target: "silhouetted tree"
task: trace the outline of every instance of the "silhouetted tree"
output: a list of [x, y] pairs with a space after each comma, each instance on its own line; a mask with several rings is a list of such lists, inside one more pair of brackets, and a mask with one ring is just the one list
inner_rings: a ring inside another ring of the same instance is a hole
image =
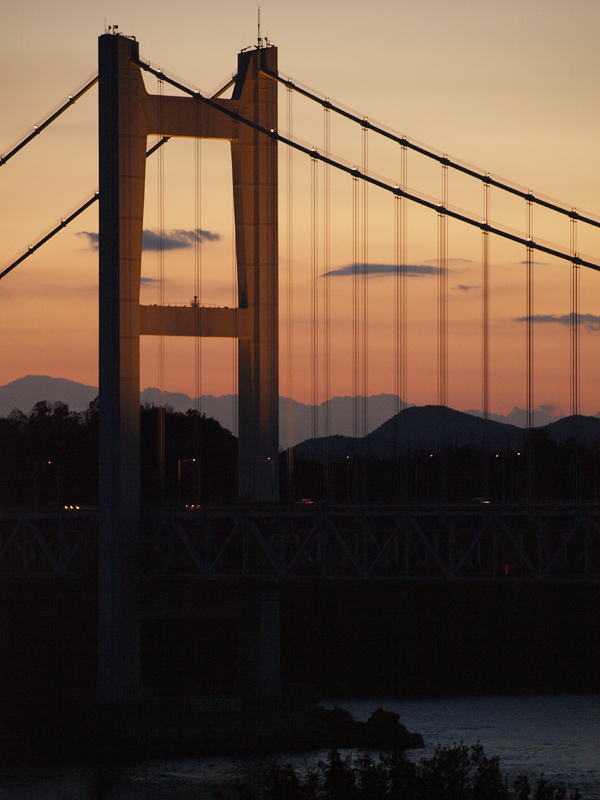
[[[35, 404], [29, 416], [15, 408], [7, 418], [0, 418], [0, 504], [5, 507], [37, 505], [41, 507], [54, 507], [65, 504], [92, 505], [97, 503], [98, 459], [98, 401], [96, 397], [83, 413], [72, 412], [65, 403], [42, 401]], [[151, 406], [141, 408], [141, 441], [140, 452], [142, 499], [146, 504], [175, 503], [180, 489], [185, 502], [226, 502], [236, 499], [237, 440], [216, 421], [194, 411], [183, 414], [167, 409], [165, 413], [164, 470], [161, 475], [159, 455], [159, 408]]]

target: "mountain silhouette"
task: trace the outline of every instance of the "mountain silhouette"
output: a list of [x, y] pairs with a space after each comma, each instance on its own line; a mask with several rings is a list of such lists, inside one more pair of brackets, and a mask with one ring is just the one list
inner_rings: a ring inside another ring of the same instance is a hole
[[63, 378], [58, 378], [42, 375], [28, 375], [0, 387], [0, 417], [7, 417], [15, 408], [29, 415], [35, 403], [45, 400], [52, 403], [62, 402], [68, 405], [70, 410], [80, 412], [86, 410], [89, 404], [98, 394], [98, 388]]
[[[481, 448], [485, 440], [490, 451], [500, 451], [523, 448], [527, 430], [510, 424], [489, 420], [449, 408], [430, 405], [419, 407], [413, 406], [405, 409], [362, 438], [335, 436], [307, 440], [294, 447], [295, 456], [302, 458], [322, 460], [325, 452], [334, 459], [353, 455], [370, 456], [385, 459], [408, 450], [438, 450], [442, 443], [456, 448], [470, 446]], [[578, 439], [590, 443], [600, 438], [600, 418], [579, 416], [569, 417], [535, 429], [537, 433], [545, 433], [554, 441], [561, 444], [574, 437], [576, 430]]]
[[[7, 417], [15, 407], [28, 415], [34, 405], [41, 400], [66, 403], [71, 411], [82, 412], [98, 394], [98, 388], [65, 379], [30, 375], [0, 387], [0, 417]], [[196, 409], [207, 416], [215, 419], [225, 428], [231, 431], [237, 429], [234, 414], [236, 406], [234, 394], [219, 396], [205, 395], [198, 401], [184, 393], [164, 391], [163, 395], [157, 387], [148, 387], [140, 393], [140, 402], [144, 405], [159, 405], [163, 402], [174, 411], [185, 413], [188, 409]], [[331, 434], [352, 435], [354, 398], [346, 396], [333, 398], [328, 403], [321, 403], [317, 410], [317, 430], [323, 432], [325, 428], [326, 409], [329, 404], [330, 428]], [[390, 418], [403, 403], [392, 394], [381, 394], [369, 397], [369, 433]], [[292, 400], [291, 409], [293, 422], [292, 445], [310, 438], [313, 434], [313, 406]], [[281, 396], [279, 400], [280, 428], [280, 446], [288, 448], [288, 409], [291, 401]]]
[[[446, 408], [440, 413], [438, 406], [407, 406], [396, 415], [396, 410], [405, 404], [393, 394], [380, 394], [368, 397], [368, 416], [367, 437], [353, 439], [355, 400], [348, 396], [337, 396], [317, 407], [317, 437], [313, 438], [313, 409], [311, 405], [280, 397], [280, 447], [288, 448], [288, 410], [291, 406], [293, 424], [292, 443], [298, 456], [322, 457], [325, 445], [323, 435], [328, 407], [330, 422], [330, 435], [327, 440], [328, 453], [342, 457], [352, 452], [363, 452], [386, 457], [407, 447], [434, 449], [440, 438], [458, 447], [470, 444], [479, 447], [482, 441], [483, 420], [479, 412], [464, 412]], [[0, 387], [0, 417], [7, 417], [15, 407], [28, 415], [36, 403], [42, 400], [66, 403], [71, 411], [83, 412], [99, 392], [96, 387], [62, 378], [34, 375], [28, 375]], [[236, 406], [234, 395], [206, 395], [198, 402], [187, 394], [167, 391], [163, 395], [163, 402], [175, 411], [183, 412], [195, 408], [215, 419], [227, 430], [235, 430], [234, 410]], [[562, 443], [573, 437], [575, 430], [580, 441], [593, 442], [600, 434], [600, 417], [579, 416], [555, 420], [537, 429], [548, 433], [553, 440]], [[522, 446], [523, 427], [500, 421], [498, 414], [487, 421], [487, 436], [490, 449], [504, 449]], [[161, 393], [156, 387], [148, 387], [140, 393], [140, 403], [148, 405], [160, 405]], [[364, 398], [359, 397], [358, 402], [360, 408]], [[514, 409], [508, 417], [514, 419]]]

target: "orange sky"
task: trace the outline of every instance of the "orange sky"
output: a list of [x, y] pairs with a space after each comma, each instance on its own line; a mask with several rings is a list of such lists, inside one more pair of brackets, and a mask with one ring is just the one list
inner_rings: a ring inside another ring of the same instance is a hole
[[[595, 88], [600, 69], [597, 41], [600, 8], [596, 2], [511, 0], [500, 5], [472, 0], [451, 3], [389, 2], [329, 4], [306, 3], [301, 14], [289, 1], [261, 4], [262, 30], [279, 49], [280, 72], [435, 150], [583, 210], [600, 212], [597, 200], [599, 110]], [[237, 51], [256, 42], [256, 6], [241, 4], [232, 15], [226, 5], [201, 12], [197, 3], [180, 0], [170, 4], [124, 2], [96, 3], [93, 10], [71, 0], [56, 4], [5, 0], [1, 39], [0, 154], [96, 69], [96, 42], [107, 21], [139, 39], [141, 56], [208, 93], [235, 69]], [[97, 385], [97, 253], [88, 234], [97, 232], [97, 208], [92, 208], [0, 283], [0, 385], [27, 374], [48, 374]], [[96, 90], [91, 91], [54, 125], [0, 170], [0, 266], [5, 264], [97, 187]], [[449, 280], [448, 327], [449, 405], [461, 409], [481, 409], [481, 233], [450, 221], [448, 227]], [[526, 405], [525, 324], [525, 253], [520, 247], [491, 239], [491, 410], [501, 414]], [[407, 402], [437, 403], [437, 277], [423, 269], [437, 265], [437, 214], [408, 204], [407, 263], [422, 270], [408, 278], [408, 329]], [[394, 199], [371, 187], [366, 222], [360, 214], [359, 256], [375, 267], [368, 283], [368, 381], [368, 393], [394, 392], [394, 276], [383, 272], [394, 262]], [[536, 256], [535, 281], [535, 404], [569, 414], [569, 297], [570, 266]], [[203, 303], [232, 305], [232, 218], [227, 144], [201, 143], [202, 229], [213, 234], [202, 243]], [[294, 398], [311, 401], [310, 322], [311, 270], [311, 164], [299, 153], [293, 159]], [[190, 231], [195, 227], [194, 143], [180, 140], [165, 147], [165, 230]], [[331, 394], [352, 394], [352, 277], [331, 276]], [[600, 274], [581, 271], [581, 312], [591, 317], [581, 328], [581, 411], [600, 412], [597, 348]], [[352, 181], [331, 172], [330, 268], [335, 271], [352, 262]], [[287, 361], [287, 153], [281, 149], [280, 164], [281, 394], [289, 392]], [[202, 342], [202, 390], [213, 395], [233, 391], [232, 342]], [[194, 248], [166, 252], [166, 302], [185, 303], [194, 295]], [[166, 342], [165, 389], [194, 394], [193, 341]], [[294, 135], [321, 149], [323, 141], [323, 111], [294, 96]], [[441, 167], [408, 154], [408, 187], [439, 200]], [[360, 129], [331, 118], [331, 152], [353, 163], [362, 164]], [[369, 168], [392, 182], [400, 180], [399, 146], [379, 143], [369, 134]], [[449, 173], [449, 204], [481, 214], [482, 185]], [[491, 218], [524, 232], [525, 206], [491, 191]], [[534, 236], [569, 248], [569, 223], [535, 210]], [[158, 214], [157, 161], [148, 164], [145, 228], [156, 231]], [[143, 302], [156, 302], [157, 255], [151, 249], [143, 254]], [[142, 384], [158, 385], [156, 340], [147, 340], [142, 347]], [[323, 165], [318, 166], [318, 274], [325, 272]], [[322, 335], [325, 280], [319, 277], [320, 335], [318, 400], [324, 400]], [[579, 251], [600, 258], [600, 237], [579, 227]], [[286, 91], [280, 91], [280, 131], [287, 132]], [[363, 250], [362, 231], [368, 229], [368, 249]]]

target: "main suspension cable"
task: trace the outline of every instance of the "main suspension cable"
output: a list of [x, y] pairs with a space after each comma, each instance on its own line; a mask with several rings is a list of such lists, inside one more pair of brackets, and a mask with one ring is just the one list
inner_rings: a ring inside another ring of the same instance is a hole
[[[95, 202], [99, 199], [100, 195], [97, 189], [88, 198], [83, 201], [44, 234], [35, 242], [27, 247], [20, 256], [8, 263], [6, 267], [0, 272], [0, 280], [31, 255], [50, 239], [75, 219]], [[171, 138], [166, 136], [160, 138], [146, 153], [147, 158], [166, 143]]]
[[31, 131], [22, 137], [4, 154], [0, 154], [0, 166], [5, 164], [15, 155], [53, 122], [65, 111], [69, 108], [82, 96], [98, 82], [98, 73], [96, 72], [68, 96], [68, 99], [64, 101], [45, 118], [36, 124]]
[[530, 192], [506, 181], [490, 177], [489, 173], [479, 171], [455, 159], [449, 159], [447, 155], [441, 153], [437, 153], [423, 145], [412, 142], [405, 136], [366, 121], [365, 118], [331, 102], [329, 98], [320, 96], [289, 78], [284, 78], [280, 75], [263, 69], [264, 74], [313, 101], [331, 110], [349, 120], [362, 126], [366, 125], [375, 133], [402, 145], [426, 157], [436, 161], [462, 173], [533, 203], [600, 228], [600, 220], [579, 213], [574, 209], [542, 197], [535, 196]]
[[[282, 135], [274, 129], [268, 129], [230, 109], [219, 105], [217, 101], [201, 95], [197, 90], [193, 90], [146, 63], [138, 60], [138, 66], [152, 74], [159, 75], [167, 82], [201, 102], [205, 103], [225, 115], [309, 156], [329, 164], [339, 170], [391, 192], [401, 194], [411, 201], [438, 212], [441, 204], [435, 202], [413, 192], [402, 191], [398, 185], [393, 185], [379, 178], [361, 173], [358, 168], [319, 153], [317, 149], [309, 147]], [[442, 210], [449, 217], [494, 234], [564, 260], [573, 261], [570, 253], [558, 250], [541, 243], [532, 241], [528, 243], [525, 238], [505, 229], [483, 223], [480, 219], [448, 207]], [[537, 203], [586, 223], [600, 228], [600, 221], [583, 215], [576, 211], [546, 202], [530, 193], [515, 189], [513, 193], [527, 198], [533, 203]], [[577, 256], [575, 260], [577, 264], [600, 271], [600, 264]], [[481, 173], [481, 179], [487, 181], [494, 186], [511, 191], [511, 187], [493, 179], [486, 173]], [[445, 156], [436, 156], [436, 160], [453, 167], [457, 164], [451, 161]], [[388, 136], [394, 140], [411, 148], [411, 145], [405, 137]], [[277, 76], [265, 71], [267, 75], [283, 83], [286, 81]], [[372, 130], [380, 131], [377, 127], [367, 123]], [[474, 173], [472, 177], [480, 177], [480, 173]], [[355, 118], [362, 123], [365, 119]], [[337, 109], [329, 104], [333, 111]], [[291, 88], [297, 88], [291, 83]]]

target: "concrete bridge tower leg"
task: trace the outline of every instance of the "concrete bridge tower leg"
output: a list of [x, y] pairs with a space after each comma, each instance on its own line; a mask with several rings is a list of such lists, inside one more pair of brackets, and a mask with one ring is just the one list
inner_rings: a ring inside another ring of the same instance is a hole
[[[137, 698], [141, 692], [140, 633], [141, 550], [140, 527], [139, 336], [144, 334], [238, 337], [239, 379], [239, 449], [238, 470], [239, 496], [245, 500], [262, 502], [278, 500], [278, 306], [277, 141], [269, 134], [277, 128], [277, 83], [266, 72], [277, 72], [277, 48], [261, 47], [238, 55], [238, 74], [231, 99], [148, 95], [142, 80], [137, 42], [129, 37], [107, 33], [99, 38], [99, 163], [100, 183], [99, 242], [99, 373], [100, 401], [98, 623], [98, 696], [105, 701], [124, 701]], [[190, 308], [146, 307], [139, 304], [147, 137], [152, 134], [230, 140], [232, 149], [233, 183], [239, 298], [238, 309]]]
[[140, 73], [133, 61], [137, 56], [137, 42], [124, 37], [104, 34], [99, 40], [99, 384], [99, 618], [98, 694], [102, 700], [126, 700], [138, 695], [140, 686], [140, 593], [139, 340], [139, 299], [145, 167], [146, 133], [141, 116]]
[[[240, 499], [271, 502], [279, 500], [278, 447], [279, 438], [278, 413], [278, 200], [277, 141], [261, 131], [244, 124], [238, 124], [232, 146], [234, 201], [240, 308], [248, 309], [250, 319], [246, 335], [239, 335], [239, 434], [238, 491]], [[238, 55], [238, 76], [232, 102], [244, 102], [243, 115], [267, 131], [277, 131], [277, 83], [263, 71], [277, 74], [277, 49], [269, 47], [243, 52]]]

